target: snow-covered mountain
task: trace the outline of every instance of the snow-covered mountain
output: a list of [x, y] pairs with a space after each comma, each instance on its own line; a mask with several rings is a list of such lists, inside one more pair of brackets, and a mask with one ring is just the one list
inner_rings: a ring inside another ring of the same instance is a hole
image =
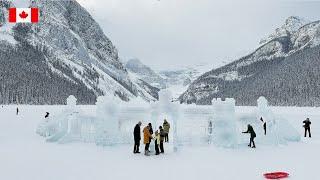
[[16, 6], [12, 1], [2, 0], [0, 3], [0, 57], [0, 103], [56, 104], [60, 104], [64, 103], [67, 96], [74, 94], [78, 99], [80, 104], [94, 103], [97, 96], [102, 95], [111, 94], [117, 96], [123, 100], [128, 101], [133, 98], [140, 97], [147, 101], [155, 101], [157, 92], [151, 92], [151, 88], [145, 89], [148, 85], [131, 81], [126, 69], [119, 59], [117, 50], [112, 43], [105, 35], [100, 27], [88, 12], [74, 0], [66, 1], [56, 1], [36, 0], [26, 1], [26, 6], [37, 7], [40, 9], [40, 22], [35, 24], [9, 24], [7, 21], [8, 12], [7, 8]]
[[210, 104], [212, 99], [218, 97], [232, 97], [236, 98], [239, 105], [254, 105], [257, 98], [262, 95], [267, 97], [272, 105], [292, 105], [307, 106], [320, 105], [320, 79], [318, 78], [320, 74], [320, 46], [320, 21], [308, 22], [298, 17], [289, 17], [283, 25], [265, 39], [260, 47], [250, 54], [222, 67], [210, 71], [202, 75], [189, 86], [187, 91], [182, 94], [179, 99], [183, 103]]
[[149, 67], [142, 63], [139, 59], [135, 58], [136, 59], [131, 59], [127, 61], [125, 66], [128, 70], [130, 75], [139, 79], [141, 79], [146, 82], [155, 87], [162, 89], [166, 88], [166, 83], [164, 79], [157, 73]]
[[173, 86], [178, 85], [187, 86], [193, 81], [200, 76], [200, 75], [208, 70], [208, 68], [207, 64], [197, 64], [193, 66], [187, 66], [169, 70], [162, 70], [158, 72], [162, 78], [166, 81], [168, 87], [169, 86]]
[[292, 17], [287, 18], [284, 24], [280, 27], [275, 30], [275, 32], [274, 32], [267, 37], [261, 40], [260, 43], [261, 44], [267, 43], [268, 42], [276, 38], [282, 37], [285, 36], [290, 36], [299, 30], [299, 28], [308, 23], [309, 23], [309, 21], [303, 18], [295, 16], [290, 16]]
[[159, 89], [168, 89], [172, 92], [174, 97], [177, 98], [187, 89], [188, 85], [197, 78], [203, 73], [209, 70], [207, 64], [198, 64], [191, 67], [186, 66], [184, 67], [180, 67], [175, 69], [165, 70], [156, 71], [141, 62], [138, 58], [128, 60], [125, 67], [128, 69], [129, 74], [131, 78], [136, 80], [136, 82], [142, 81], [147, 83]]

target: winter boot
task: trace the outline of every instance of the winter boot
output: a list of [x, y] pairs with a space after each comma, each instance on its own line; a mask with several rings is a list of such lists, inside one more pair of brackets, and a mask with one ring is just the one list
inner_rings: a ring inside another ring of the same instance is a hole
[[145, 150], [145, 154], [143, 155], [148, 156], [149, 156], [149, 154], [148, 150]]

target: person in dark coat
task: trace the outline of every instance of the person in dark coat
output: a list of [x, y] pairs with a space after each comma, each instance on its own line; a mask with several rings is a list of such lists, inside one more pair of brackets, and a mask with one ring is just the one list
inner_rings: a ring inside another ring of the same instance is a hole
[[[150, 123], [148, 124], [149, 128], [149, 131], [151, 135], [153, 135], [153, 131], [152, 124]], [[151, 137], [150, 139], [150, 143], [151, 143], [152, 139]]]
[[251, 144], [253, 144], [252, 148], [256, 148], [255, 144], [254, 139], [256, 136], [256, 134], [253, 128], [250, 124], [248, 124], [248, 128], [247, 131], [241, 133], [250, 133], [250, 142], [248, 146], [251, 147]]
[[165, 137], [166, 133], [165, 133], [163, 128], [162, 127], [162, 126], [159, 127], [160, 133], [160, 152], [163, 153], [164, 153], [164, 148], [163, 144]]
[[263, 123], [264, 135], [266, 135], [266, 123], [263, 119], [262, 116], [260, 119]]
[[142, 124], [141, 122], [137, 122], [139, 123], [135, 125], [137, 126], [135, 126], [133, 134], [134, 134], [134, 153], [140, 153], [139, 150], [140, 143], [141, 137], [141, 133], [140, 128]]
[[311, 134], [310, 129], [311, 122], [309, 118], [308, 118], [302, 122], [304, 123], [303, 127], [305, 128], [305, 132], [304, 137], [308, 136], [307, 135], [307, 130], [309, 134], [310, 139], [311, 138]]
[[48, 118], [49, 116], [49, 112], [46, 112], [45, 118]]
[[16, 115], [20, 114], [19, 113], [19, 108], [17, 106], [16, 111]]

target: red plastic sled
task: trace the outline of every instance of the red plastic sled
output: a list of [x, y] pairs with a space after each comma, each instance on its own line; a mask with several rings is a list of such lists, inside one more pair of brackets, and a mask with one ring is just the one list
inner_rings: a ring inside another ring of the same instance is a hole
[[286, 178], [290, 175], [288, 173], [284, 172], [274, 172], [270, 173], [265, 173], [264, 176], [265, 178], [270, 179], [277, 179]]

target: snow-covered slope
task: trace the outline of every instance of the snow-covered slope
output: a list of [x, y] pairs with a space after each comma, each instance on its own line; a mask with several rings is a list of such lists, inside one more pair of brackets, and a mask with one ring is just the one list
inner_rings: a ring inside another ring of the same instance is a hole
[[180, 101], [184, 103], [210, 104], [212, 99], [216, 97], [233, 97], [237, 99], [237, 103], [243, 105], [255, 105], [254, 99], [262, 95], [268, 98], [273, 105], [279, 105], [320, 106], [319, 100], [320, 98], [318, 84], [320, 84], [319, 75], [320, 68], [319, 63], [320, 39], [320, 21], [318, 21], [302, 24], [306, 22], [297, 17], [289, 17], [285, 22], [285, 24], [276, 30], [276, 33], [271, 34], [267, 40], [263, 40], [264, 43], [252, 53], [220, 68], [212, 70], [202, 75], [190, 85], [187, 91], [180, 96]]
[[[139, 96], [148, 101], [157, 99], [149, 94], [143, 87], [131, 80], [126, 69], [119, 59], [117, 50], [112, 43], [104, 34], [102, 30], [89, 13], [74, 0], [66, 1], [50, 1], [41, 0], [37, 1], [25, 1], [33, 7], [39, 7], [40, 11], [40, 22], [36, 24], [20, 24], [12, 25], [5, 21], [8, 13], [7, 8], [16, 6], [10, 1], [1, 1], [0, 8], [0, 46], [2, 46], [0, 53], [2, 63], [0, 67], [4, 70], [0, 72], [2, 79], [0, 89], [1, 104], [2, 103], [62, 104], [68, 95], [73, 94], [78, 98], [80, 103], [94, 103], [97, 95], [113, 94], [126, 101]], [[17, 73], [11, 76], [9, 72], [3, 71], [8, 69]]]
[[141, 79], [146, 82], [155, 87], [162, 89], [166, 88], [166, 83], [164, 79], [162, 77], [149, 67], [144, 64], [138, 59], [134, 58], [136, 59], [131, 59], [127, 61], [125, 66], [128, 70], [131, 75], [132, 76]]

